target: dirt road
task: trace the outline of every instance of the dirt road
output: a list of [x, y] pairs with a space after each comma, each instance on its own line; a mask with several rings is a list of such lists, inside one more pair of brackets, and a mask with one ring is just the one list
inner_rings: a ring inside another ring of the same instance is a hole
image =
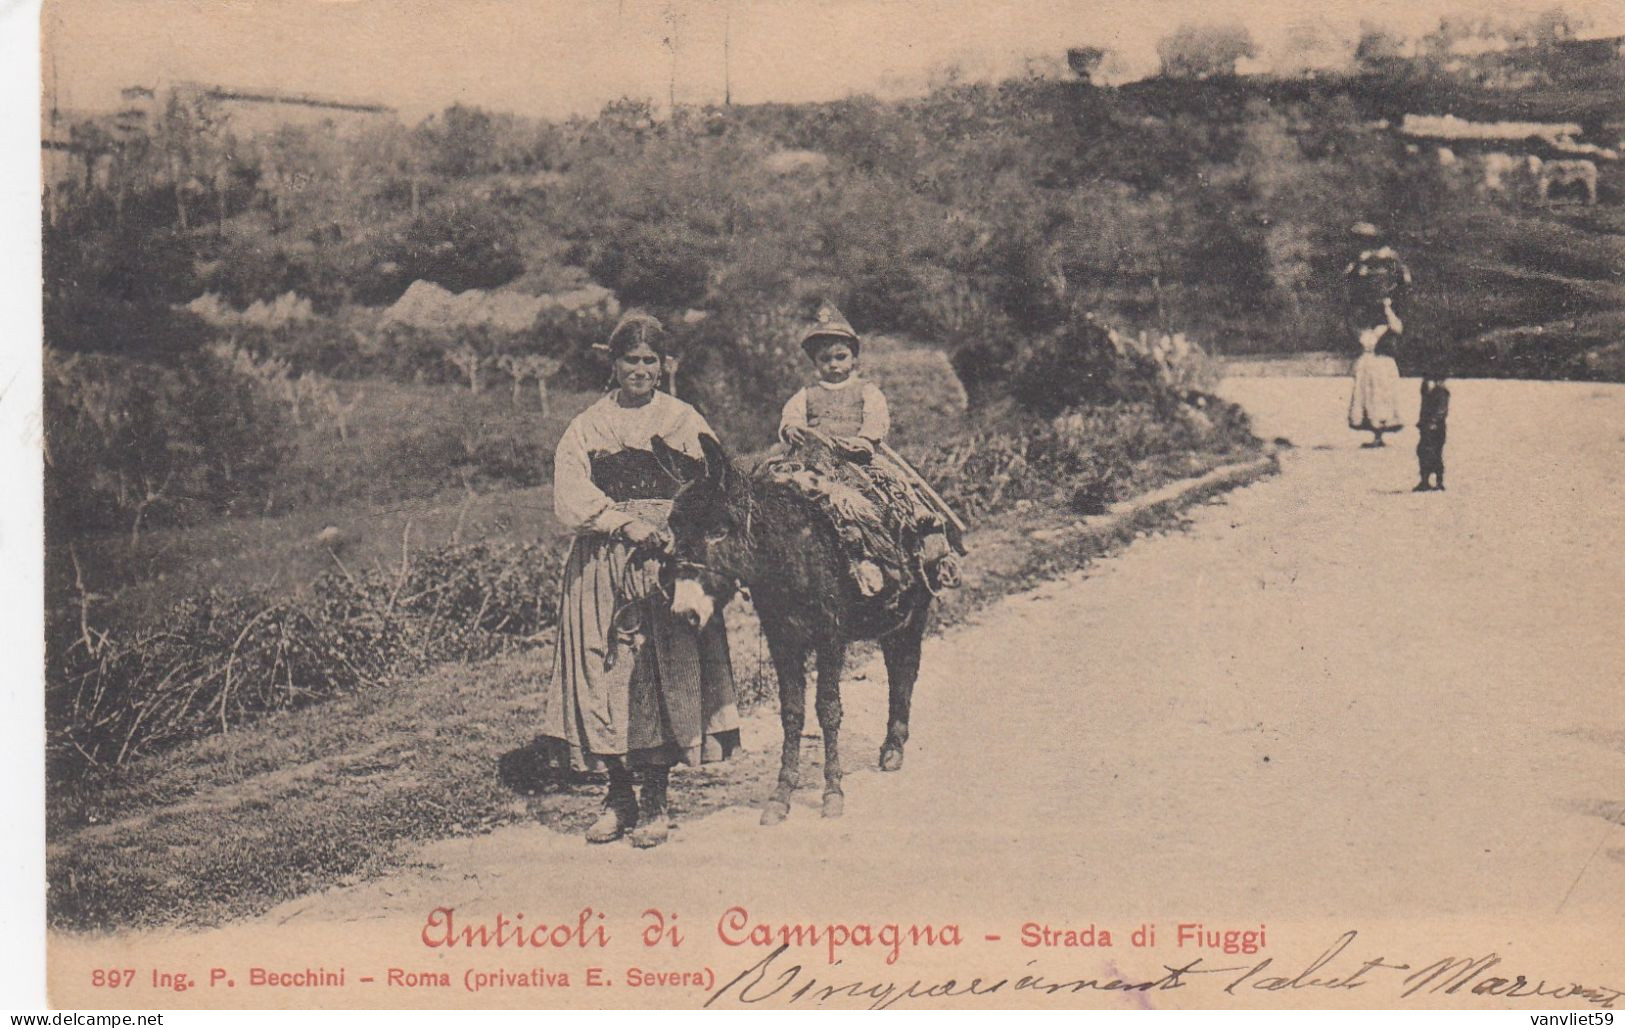
[[[716, 918], [734, 904], [761, 920], [959, 922], [991, 956], [1030, 959], [1014, 942], [1026, 920], [1080, 927], [1200, 920], [1211, 926], [1336, 925], [1479, 930], [1486, 948], [1580, 932], [1603, 954], [1625, 952], [1625, 707], [1620, 701], [1625, 562], [1619, 519], [1625, 497], [1625, 387], [1472, 381], [1453, 383], [1447, 493], [1415, 494], [1414, 428], [1384, 450], [1363, 450], [1342, 422], [1348, 384], [1341, 379], [1244, 379], [1226, 385], [1265, 436], [1291, 439], [1282, 474], [1196, 508], [1188, 531], [1140, 541], [1119, 556], [988, 609], [973, 623], [927, 643], [906, 768], [894, 776], [871, 771], [884, 716], [883, 672], [876, 660], [847, 685], [847, 816], [820, 820], [815, 775], [785, 825], [763, 830], [749, 808], [685, 822], [662, 850], [590, 846], [536, 824], [434, 845], [408, 874], [287, 904], [257, 923], [164, 941], [200, 958], [222, 946], [310, 953], [310, 940], [347, 935], [356, 954], [381, 946], [428, 964], [452, 958], [417, 942], [427, 911], [443, 905], [487, 921], [499, 911], [558, 921], [591, 903], [632, 947], [644, 908], [676, 912], [706, 961], [728, 956], [743, 967], [762, 953], [716, 946]], [[480, 1000], [495, 1003], [593, 1002], [556, 993]], [[750, 746], [776, 746], [776, 723], [753, 722]], [[654, 995], [634, 1002], [694, 1002], [686, 993]]]

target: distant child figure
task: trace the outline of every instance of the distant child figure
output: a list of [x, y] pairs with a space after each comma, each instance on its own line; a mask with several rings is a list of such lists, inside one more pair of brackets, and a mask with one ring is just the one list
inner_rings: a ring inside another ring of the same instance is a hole
[[[828, 440], [841, 458], [864, 467], [866, 475], [886, 478], [890, 493], [910, 495], [920, 532], [919, 557], [933, 588], [953, 588], [959, 585], [960, 573], [954, 549], [947, 536], [947, 520], [921, 495], [910, 472], [902, 469], [884, 444], [891, 424], [887, 401], [879, 387], [858, 377], [857, 366], [861, 345], [858, 335], [835, 307], [826, 303], [819, 310], [816, 323], [804, 334], [801, 346], [818, 371], [818, 382], [795, 393], [782, 408], [779, 439], [793, 450], [803, 448], [820, 434]], [[854, 573], [866, 595], [876, 586], [866, 574]]]
[[[1413, 491], [1445, 490], [1443, 452], [1445, 444], [1450, 394], [1445, 382], [1447, 376], [1441, 371], [1430, 371], [1422, 378], [1420, 412], [1418, 426], [1420, 437], [1417, 447], [1420, 481]], [[1435, 479], [1436, 485], [1429, 485], [1430, 476]]]

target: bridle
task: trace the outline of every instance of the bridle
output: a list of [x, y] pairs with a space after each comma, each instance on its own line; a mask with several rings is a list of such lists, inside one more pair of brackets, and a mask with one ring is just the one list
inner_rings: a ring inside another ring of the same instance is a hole
[[[704, 558], [709, 556], [710, 547], [729, 538], [733, 533], [729, 530], [713, 535], [706, 535], [701, 541], [703, 558], [697, 561], [673, 555], [668, 564], [679, 573], [686, 573], [701, 584], [705, 588], [724, 603], [735, 593], [743, 593], [748, 597], [748, 588], [738, 576], [726, 574], [712, 567]], [[751, 538], [756, 503], [754, 498], [747, 494], [743, 533], [745, 538]], [[717, 587], [726, 586], [725, 590]]]
[[673, 558], [669, 564], [680, 575], [686, 572], [688, 577], [700, 583], [701, 587], [721, 604], [725, 604], [734, 593], [747, 592], [744, 584], [737, 576], [727, 575], [715, 570], [707, 564], [690, 560]]

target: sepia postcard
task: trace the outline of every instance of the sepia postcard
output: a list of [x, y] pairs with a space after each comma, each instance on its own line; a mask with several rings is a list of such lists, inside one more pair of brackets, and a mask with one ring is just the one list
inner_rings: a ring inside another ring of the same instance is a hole
[[45, 805], [43, 923], [52, 1008], [1425, 1009], [1606, 1016], [1625, 1004], [1625, 100], [1625, 7], [1602, 0], [1265, 0], [48, 0], [38, 12], [42, 347], [12, 396], [37, 418], [23, 451], [43, 483], [44, 670], [13, 658], [18, 691], [41, 684]]

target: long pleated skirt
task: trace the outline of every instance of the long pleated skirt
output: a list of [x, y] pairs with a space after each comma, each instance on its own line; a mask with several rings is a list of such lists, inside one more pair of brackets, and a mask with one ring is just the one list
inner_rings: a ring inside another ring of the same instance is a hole
[[1394, 429], [1403, 427], [1404, 421], [1399, 410], [1399, 373], [1395, 359], [1366, 352], [1358, 358], [1354, 367], [1354, 381], [1349, 407], [1348, 422], [1350, 427], [1357, 430]]
[[739, 745], [736, 695], [726, 633], [720, 611], [700, 632], [672, 615], [666, 599], [657, 589], [659, 562], [636, 556], [625, 542], [595, 533], [576, 537], [563, 573], [552, 678], [544, 687], [540, 735], [557, 743], [551, 757], [578, 770], [601, 770], [604, 756], [622, 756], [631, 766], [695, 765], [727, 758]]

